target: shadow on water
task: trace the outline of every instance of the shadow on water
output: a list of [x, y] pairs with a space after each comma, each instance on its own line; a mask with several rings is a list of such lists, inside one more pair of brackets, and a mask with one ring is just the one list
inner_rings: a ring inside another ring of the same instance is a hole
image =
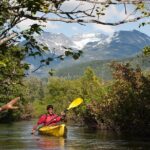
[[22, 121], [24, 122], [19, 122], [11, 124], [0, 124], [0, 150], [142, 150], [149, 150], [150, 148], [150, 139], [146, 138], [132, 137], [118, 135], [113, 133], [114, 132], [91, 130], [82, 127], [68, 126], [67, 129], [68, 127], [67, 137], [63, 138], [64, 137], [54, 137], [44, 136], [36, 134], [37, 135], [31, 135], [31, 130], [33, 125], [33, 121]]

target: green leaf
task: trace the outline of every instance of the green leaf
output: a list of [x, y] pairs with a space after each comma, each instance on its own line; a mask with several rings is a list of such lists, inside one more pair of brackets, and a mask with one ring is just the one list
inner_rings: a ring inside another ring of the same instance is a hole
[[6, 67], [6, 64], [4, 62], [0, 61], [0, 67]]
[[66, 56], [73, 55], [73, 53], [69, 51], [65, 51], [65, 54]]

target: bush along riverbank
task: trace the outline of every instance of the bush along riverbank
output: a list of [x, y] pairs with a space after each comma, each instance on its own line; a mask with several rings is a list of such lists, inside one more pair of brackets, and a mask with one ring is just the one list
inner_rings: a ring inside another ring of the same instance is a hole
[[19, 92], [22, 98], [17, 111], [9, 112], [9, 114], [3, 115], [3, 118], [7, 118], [7, 120], [11, 120], [12, 117], [14, 120], [29, 119], [35, 117], [39, 117], [41, 114], [46, 113], [46, 109], [47, 104], [54, 104], [55, 112], [58, 114], [63, 110], [67, 108], [68, 106], [75, 98], [80, 97], [84, 99], [84, 103], [78, 107], [72, 110], [67, 112], [68, 122], [72, 121], [76, 124], [86, 126], [90, 128], [96, 128], [104, 130], [112, 130], [116, 132], [148, 136], [150, 136], [150, 74], [149, 72], [142, 72], [139, 67], [133, 68], [128, 64], [124, 64], [112, 63], [111, 66], [113, 74], [113, 79], [109, 81], [103, 81], [100, 77], [95, 75], [95, 74], [91, 68], [87, 68], [84, 73], [80, 78], [75, 79], [59, 78], [54, 76], [49, 78], [45, 78], [41, 79], [34, 77], [25, 78], [23, 81], [24, 86], [19, 88], [18, 92]]
[[102, 129], [107, 129], [112, 130], [116, 132], [127, 133], [132, 135], [149, 136], [150, 136], [150, 88], [149, 90], [150, 84], [150, 77], [149, 75], [145, 76], [142, 72], [140, 68], [136, 68], [136, 69], [131, 68], [129, 64], [124, 65], [120, 64], [112, 63], [112, 67], [114, 70], [114, 80], [110, 82], [112, 83], [106, 84], [106, 88], [107, 90], [103, 94], [103, 99], [102, 97], [101, 101], [90, 99], [88, 103], [86, 104], [86, 108], [84, 112], [82, 112], [82, 115], [84, 119], [85, 124], [89, 126], [90, 127], [94, 127]]

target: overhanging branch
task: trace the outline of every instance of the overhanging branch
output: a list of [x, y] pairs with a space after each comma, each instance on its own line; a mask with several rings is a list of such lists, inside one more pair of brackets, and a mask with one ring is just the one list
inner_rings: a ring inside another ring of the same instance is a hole
[[146, 3], [150, 3], [150, 1], [148, 0], [118, 0], [114, 1], [108, 0], [104, 1], [98, 0], [97, 1], [93, 0], [76, 0], [78, 1], [87, 2], [88, 3], [99, 4], [103, 5], [110, 4], [114, 5], [125, 4], [138, 4], [143, 2]]
[[1, 45], [8, 41], [12, 39], [18, 35], [17, 33], [12, 33], [12, 34], [2, 39], [0, 39], [0, 45]]
[[132, 19], [127, 19], [126, 21], [126, 19], [121, 21], [115, 22], [103, 22], [99, 20], [95, 19], [77, 19], [61, 18], [47, 18], [43, 17], [45, 18], [38, 17], [27, 15], [25, 15], [27, 18], [35, 20], [51, 21], [55, 22], [59, 22], [74, 23], [94, 23], [104, 25], [109, 25], [114, 26], [130, 22], [134, 22], [144, 18], [149, 17], [149, 15], [145, 16], [142, 16], [136, 17]]

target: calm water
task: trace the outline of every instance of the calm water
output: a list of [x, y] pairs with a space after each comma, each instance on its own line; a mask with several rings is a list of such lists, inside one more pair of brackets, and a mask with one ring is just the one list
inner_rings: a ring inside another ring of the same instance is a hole
[[68, 126], [67, 129], [68, 129], [67, 136], [66, 138], [51, 137], [39, 135], [38, 134], [34, 135], [30, 134], [32, 127], [32, 125], [36, 122], [30, 121], [22, 121], [24, 122], [19, 122], [7, 125], [5, 124], [1, 124], [0, 127], [0, 150], [150, 150], [150, 139], [130, 138], [118, 136], [109, 132], [94, 131], [90, 131], [84, 128], [80, 127]]

